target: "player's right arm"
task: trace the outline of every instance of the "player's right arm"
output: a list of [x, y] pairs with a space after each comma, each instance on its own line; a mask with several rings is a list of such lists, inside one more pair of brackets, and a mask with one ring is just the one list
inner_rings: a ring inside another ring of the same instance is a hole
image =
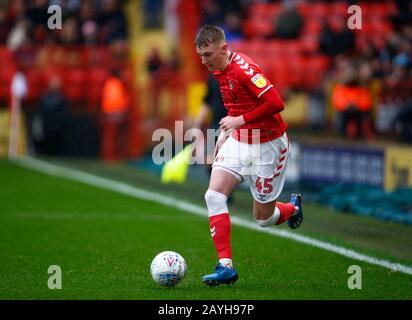
[[240, 83], [256, 96], [262, 103], [254, 109], [244, 114], [243, 117], [244, 122], [248, 124], [252, 122], [270, 117], [277, 113], [281, 112], [284, 108], [284, 104], [279, 94], [266, 76], [265, 76], [257, 65], [253, 63], [248, 63], [240, 56], [234, 59], [238, 59], [237, 63], [239, 66], [237, 74]]

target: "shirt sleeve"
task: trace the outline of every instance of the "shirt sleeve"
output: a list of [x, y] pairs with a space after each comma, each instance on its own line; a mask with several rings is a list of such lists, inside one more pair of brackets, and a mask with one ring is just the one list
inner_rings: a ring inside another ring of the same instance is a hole
[[266, 76], [263, 74], [258, 66], [254, 64], [249, 64], [241, 58], [237, 61], [234, 61], [239, 65], [238, 72], [239, 81], [246, 87], [253, 92], [253, 94], [259, 98], [273, 86]]

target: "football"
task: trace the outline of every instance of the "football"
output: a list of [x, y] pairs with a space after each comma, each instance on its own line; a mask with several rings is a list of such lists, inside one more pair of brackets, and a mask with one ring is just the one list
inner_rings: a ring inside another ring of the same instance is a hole
[[150, 272], [154, 280], [159, 284], [166, 287], [171, 287], [176, 285], [183, 280], [186, 274], [187, 267], [185, 259], [179, 254], [173, 251], [165, 251], [158, 254], [153, 260], [151, 264]]

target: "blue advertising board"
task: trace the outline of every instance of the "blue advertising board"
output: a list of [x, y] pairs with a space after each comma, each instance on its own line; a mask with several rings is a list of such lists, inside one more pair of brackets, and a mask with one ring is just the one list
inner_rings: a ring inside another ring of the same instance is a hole
[[350, 183], [380, 187], [384, 187], [384, 165], [385, 159], [384, 154], [384, 150], [377, 150], [359, 149], [347, 147], [319, 146], [310, 146], [301, 144], [300, 153], [300, 175], [301, 181], [312, 182], [339, 183]]

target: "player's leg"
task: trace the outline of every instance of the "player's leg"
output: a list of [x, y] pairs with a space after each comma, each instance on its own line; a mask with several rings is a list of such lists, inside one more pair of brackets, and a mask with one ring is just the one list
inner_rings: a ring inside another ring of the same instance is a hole
[[209, 187], [205, 195], [205, 198], [208, 210], [211, 236], [215, 246], [219, 261], [214, 273], [207, 275], [203, 277], [203, 282], [211, 286], [218, 285], [224, 283], [233, 283], [237, 280], [238, 276], [233, 267], [231, 245], [231, 229], [230, 218], [227, 203], [227, 199], [242, 178], [234, 172], [232, 172], [228, 169], [220, 167], [214, 167], [212, 171]]
[[276, 200], [282, 192], [286, 175], [286, 167], [290, 148], [288, 139], [286, 134], [275, 140], [260, 145], [259, 163], [254, 166], [254, 174], [249, 176], [250, 188], [252, 194], [254, 198], [253, 210], [253, 214], [256, 221], [260, 226], [264, 227], [276, 224], [281, 224], [288, 220], [289, 226], [293, 229], [299, 227], [303, 219], [302, 204], [300, 195], [292, 194], [289, 203], [283, 203]]
[[227, 205], [227, 199], [238, 184], [243, 181], [243, 177], [240, 173], [242, 168], [241, 158], [242, 148], [238, 141], [237, 141], [230, 136], [221, 147], [214, 161], [208, 190], [205, 195], [205, 198], [208, 209], [211, 234], [219, 258], [219, 262], [214, 273], [204, 276], [203, 281], [209, 285], [218, 285], [224, 283], [232, 283], [237, 280], [238, 276], [233, 267], [231, 247], [231, 227], [229, 213]]
[[301, 199], [300, 195], [292, 194], [290, 203], [284, 203], [276, 201], [271, 201], [266, 203], [262, 203], [254, 200], [253, 207], [253, 212], [254, 218], [257, 224], [262, 227], [267, 227], [273, 225], [279, 225], [287, 221], [288, 221], [290, 227], [294, 229], [300, 226], [303, 217], [301, 205]]

